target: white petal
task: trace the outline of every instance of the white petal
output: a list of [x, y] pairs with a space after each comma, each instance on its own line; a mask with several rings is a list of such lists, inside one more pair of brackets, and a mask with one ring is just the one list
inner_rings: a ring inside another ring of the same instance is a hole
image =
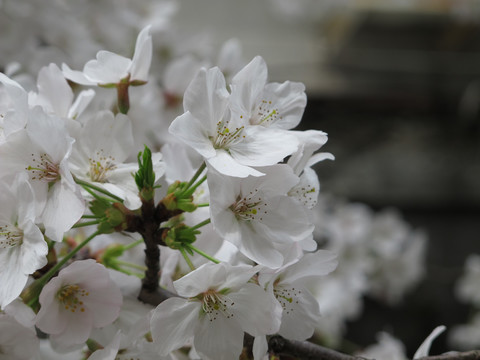
[[188, 110], [187, 112], [175, 119], [169, 127], [169, 132], [173, 135], [179, 138], [194, 149], [201, 155], [206, 158], [214, 157], [216, 153], [211, 141], [208, 137], [214, 134], [209, 132], [209, 130], [201, 121], [194, 117]]
[[201, 302], [192, 302], [185, 299], [173, 297], [166, 300], [159, 305], [153, 312], [151, 320], [151, 331], [153, 339], [161, 355], [165, 356], [173, 350], [177, 349], [185, 345], [190, 338], [194, 335], [198, 321], [201, 309]]
[[318, 301], [304, 288], [297, 286], [290, 290], [290, 296], [291, 302], [284, 301], [285, 305], [282, 315], [282, 323], [279, 332], [279, 334], [289, 339], [301, 341], [305, 340], [311, 337], [320, 319], [320, 311]]
[[265, 62], [262, 57], [257, 56], [233, 77], [231, 86], [232, 90], [233, 106], [237, 112], [245, 114], [244, 116], [249, 116], [256, 106], [257, 101], [264, 89], [267, 79], [267, 67]]
[[58, 66], [52, 63], [48, 66], [42, 68], [39, 72], [37, 82], [39, 97], [44, 98], [51, 106], [55, 115], [62, 117], [66, 117], [69, 109], [73, 101], [73, 92], [71, 88], [68, 84], [62, 72], [58, 67]]
[[288, 267], [282, 274], [280, 284], [291, 284], [298, 280], [303, 279], [315, 278], [319, 276], [323, 276], [328, 274], [335, 270], [338, 264], [337, 256], [334, 252], [326, 250], [319, 250], [314, 253], [307, 254], [296, 263]]
[[208, 263], [203, 265], [174, 282], [175, 288], [179, 295], [186, 297], [194, 297], [201, 293], [206, 291], [210, 288], [216, 288], [224, 283], [226, 279], [226, 264], [216, 264]]
[[194, 345], [197, 352], [206, 360], [227, 360], [238, 359], [243, 349], [243, 339], [244, 335], [243, 331], [235, 320], [231, 318], [227, 319], [225, 316], [219, 315], [215, 320], [210, 321], [208, 317], [204, 315], [196, 332], [194, 340]]
[[224, 150], [216, 150], [216, 155], [208, 158], [207, 161], [209, 165], [222, 174], [228, 176], [244, 178], [248, 176], [263, 176], [264, 174], [248, 166], [243, 165], [238, 162], [228, 153]]
[[135, 50], [134, 54], [129, 71], [131, 75], [131, 80], [136, 80], [147, 81], [152, 57], [152, 39], [149, 33], [151, 27], [152, 26], [148, 25], [140, 32], [137, 38]]
[[[204, 69], [200, 70], [190, 84], [184, 94], [184, 110], [189, 112], [202, 123], [204, 128], [208, 131], [216, 131], [217, 122], [223, 118], [227, 106], [229, 94], [226, 88], [224, 76], [218, 68], [212, 68], [208, 70]], [[184, 130], [189, 131], [188, 128]]]
[[415, 353], [413, 357], [413, 359], [417, 359], [423, 357], [428, 356], [432, 342], [442, 333], [446, 330], [446, 327], [442, 325], [435, 328], [427, 338], [423, 342]]
[[95, 95], [95, 91], [91, 89], [81, 91], [78, 95], [75, 101], [72, 105], [68, 112], [67, 117], [71, 119], [75, 119], [85, 110], [88, 105], [91, 102]]
[[260, 286], [250, 283], [248, 283], [238, 291], [227, 295], [236, 304], [232, 309], [235, 318], [241, 325], [243, 330], [253, 336], [272, 334], [278, 331], [280, 324], [280, 320], [282, 311], [280, 305], [273, 296], [265, 292]]
[[97, 83], [88, 79], [84, 74], [84, 73], [80, 71], [72, 70], [67, 64], [63, 63], [62, 66], [62, 71], [65, 78], [70, 80], [78, 84], [85, 85], [97, 85]]
[[256, 336], [254, 339], [253, 347], [252, 352], [253, 352], [254, 360], [263, 360], [264, 358], [267, 354], [268, 348], [268, 344], [266, 338], [266, 336]]
[[100, 50], [96, 56], [96, 60], [91, 60], [86, 63], [83, 70], [84, 75], [89, 80], [97, 84], [116, 84], [122, 79], [126, 78], [128, 74], [128, 70], [131, 64], [131, 60], [122, 56], [105, 50]]
[[233, 145], [229, 148], [232, 157], [241, 164], [249, 166], [266, 166], [273, 165], [282, 161], [286, 157], [296, 151], [298, 147], [298, 139], [287, 131], [256, 126], [251, 126], [244, 130], [245, 137], [244, 141], [238, 143]]
[[42, 221], [45, 227], [45, 235], [54, 241], [62, 241], [64, 232], [68, 231], [80, 218], [83, 215], [85, 207], [85, 203], [79, 191], [72, 189], [72, 185], [63, 179], [53, 184], [49, 191], [49, 196], [42, 217]]

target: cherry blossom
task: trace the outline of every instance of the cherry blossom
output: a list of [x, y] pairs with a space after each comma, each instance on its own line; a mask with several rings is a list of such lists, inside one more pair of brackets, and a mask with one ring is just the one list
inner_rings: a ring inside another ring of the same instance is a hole
[[248, 282], [258, 269], [246, 265], [240, 266], [232, 266], [226, 263], [220, 264], [205, 264], [175, 282], [174, 285], [179, 295], [186, 298], [170, 298], [160, 304], [154, 311], [151, 322], [153, 339], [157, 346], [161, 355], [167, 355], [170, 351], [183, 347], [193, 336], [193, 344], [197, 353], [204, 359], [230, 360], [238, 358], [242, 350], [244, 332], [257, 336], [275, 333], [279, 328], [281, 310], [280, 305], [257, 285]]
[[52, 278], [43, 289], [40, 295], [39, 300], [41, 307], [37, 315], [36, 326], [44, 332], [50, 334], [53, 340], [64, 347], [84, 343], [88, 338], [93, 328], [103, 327], [113, 322], [118, 316], [122, 303], [122, 296], [120, 291], [110, 278], [106, 269], [101, 265], [92, 260], [74, 261], [72, 264], [60, 271], [57, 277]]

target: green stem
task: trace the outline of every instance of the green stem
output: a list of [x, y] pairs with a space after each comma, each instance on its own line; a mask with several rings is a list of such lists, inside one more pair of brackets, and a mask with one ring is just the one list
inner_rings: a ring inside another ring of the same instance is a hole
[[181, 253], [188, 265], [192, 271], [196, 269], [195, 268], [193, 264], [187, 254], [184, 248], [180, 247], [179, 249]]
[[78, 228], [87, 226], [100, 224], [103, 220], [99, 219], [100, 220], [91, 221], [80, 223], [78, 223], [72, 226], [72, 228]]
[[96, 191], [108, 196], [113, 199], [119, 202], [123, 203], [124, 200], [117, 196], [113, 194], [108, 191], [90, 183], [82, 180], [75, 177], [74, 179], [77, 184], [90, 188]]
[[119, 260], [117, 259], [115, 262], [116, 264], [121, 265], [132, 268], [143, 271], [145, 271], [148, 269], [144, 266], [139, 265], [132, 263], [130, 263], [125, 261]]
[[210, 223], [211, 221], [210, 217], [209, 219], [207, 219], [203, 221], [192, 227], [190, 227], [190, 230], [195, 230], [201, 227]]
[[127, 245], [123, 246], [123, 250], [128, 250], [134, 247], [143, 243], [144, 241], [145, 240], [141, 239], [139, 240], [138, 240], [134, 242]]
[[208, 207], [209, 205], [209, 203], [204, 203], [200, 204], [197, 204], [197, 207]]
[[199, 181], [185, 191], [184, 190], [184, 195], [187, 196], [191, 196], [200, 185], [207, 179], [207, 175], [204, 175]]
[[206, 167], [206, 163], [204, 161], [199, 168], [193, 176], [187, 185], [185, 189], [186, 190], [188, 190], [195, 182], [198, 177], [199, 177]]
[[98, 216], [94, 215], [82, 215], [82, 218], [85, 219], [98, 219]]
[[189, 248], [193, 251], [204, 257], [213, 262], [217, 264], [221, 263], [220, 262], [219, 260], [207, 254], [201, 250], [190, 244], [185, 244], [185, 246]]
[[[57, 273], [65, 263], [69, 260], [85, 246], [95, 237], [101, 233], [100, 231], [96, 231], [79, 244], [75, 249], [70, 252], [64, 257], [39, 279], [37, 280], [39, 285], [43, 286], [49, 281], [51, 277]], [[31, 306], [38, 300], [38, 295], [28, 302], [28, 305]]]

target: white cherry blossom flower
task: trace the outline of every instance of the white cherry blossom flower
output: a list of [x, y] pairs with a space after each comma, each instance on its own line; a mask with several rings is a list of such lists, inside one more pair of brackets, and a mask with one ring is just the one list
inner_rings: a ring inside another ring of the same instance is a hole
[[258, 269], [248, 266], [232, 266], [225, 263], [220, 264], [205, 264], [175, 282], [174, 285], [179, 295], [187, 298], [170, 298], [160, 304], [153, 313], [151, 323], [153, 340], [157, 345], [160, 355], [167, 355], [170, 351], [183, 347], [193, 336], [193, 344], [196, 351], [203, 359], [229, 360], [238, 358], [243, 348], [243, 342], [244, 332], [257, 336], [276, 333], [280, 324], [281, 309], [278, 303], [259, 286], [248, 282]]
[[301, 83], [287, 81], [281, 84], [277, 83], [267, 83], [268, 72], [266, 64], [262, 57], [257, 56], [233, 77], [231, 87], [231, 103], [232, 111], [246, 122], [252, 125], [260, 125], [264, 127], [268, 127], [280, 129], [291, 129], [298, 125], [302, 117], [306, 103], [305, 86]]
[[338, 263], [335, 253], [325, 250], [320, 250], [316, 252], [304, 255], [301, 259], [292, 264], [273, 271], [269, 269], [264, 269], [260, 271], [258, 279], [259, 283], [272, 293], [281, 305], [283, 310], [282, 317], [282, 323], [278, 333], [286, 338], [301, 341], [305, 340], [312, 336], [317, 324], [320, 320], [320, 311], [319, 304], [315, 297], [310, 293], [306, 285], [307, 280], [315, 280], [332, 272], [336, 268]]
[[40, 219], [45, 228], [45, 235], [55, 241], [61, 241], [64, 232], [68, 230], [77, 222], [84, 212], [85, 204], [78, 185], [74, 181], [68, 166], [68, 161], [74, 140], [68, 134], [63, 120], [55, 116], [50, 116], [44, 113], [40, 107], [34, 107], [29, 113], [26, 127], [9, 135], [4, 143], [0, 144], [0, 177], [13, 176], [21, 172], [27, 172], [37, 201], [44, 206]]
[[83, 112], [95, 95], [95, 91], [91, 89], [82, 91], [78, 95], [75, 101], [73, 92], [58, 66], [52, 63], [48, 66], [43, 67], [39, 72], [37, 82], [38, 93], [32, 92], [28, 93], [30, 106], [40, 105], [46, 113], [56, 115], [63, 118], [75, 119]]
[[[94, 117], [88, 119], [77, 135], [77, 139], [73, 147], [70, 165], [71, 172], [80, 179], [94, 184], [126, 200], [126, 205], [130, 208], [138, 208], [141, 204], [138, 195], [138, 190], [131, 174], [138, 170], [138, 163], [125, 162], [133, 152], [133, 141], [131, 121], [127, 116], [120, 114], [114, 116], [112, 112], [106, 110], [97, 113]], [[163, 172], [163, 164], [160, 160], [160, 153], [155, 158], [154, 168], [157, 176], [161, 176]]]
[[228, 107], [229, 94], [226, 88], [224, 76], [218, 68], [202, 69], [192, 81], [186, 91], [184, 97], [184, 107], [185, 113], [174, 120], [168, 130], [202, 155], [209, 165], [221, 173], [230, 176], [240, 177], [253, 176], [260, 176], [264, 174], [252, 167], [273, 165], [281, 161], [297, 149], [298, 142], [295, 137], [283, 131], [245, 124], [243, 118], [233, 116]]
[[152, 55], [152, 41], [150, 33], [150, 26], [146, 26], [139, 34], [137, 38], [134, 55], [132, 59], [104, 50], [98, 52], [95, 60], [91, 60], [86, 63], [82, 72], [72, 70], [65, 64], [62, 65], [62, 70], [66, 78], [83, 85], [108, 85], [117, 84], [126, 79], [131, 83], [143, 83], [147, 81]]
[[122, 304], [122, 296], [120, 291], [110, 278], [108, 272], [104, 266], [89, 259], [74, 262], [59, 272], [58, 276], [51, 279], [45, 286], [40, 294], [39, 300], [41, 307], [37, 315], [36, 326], [44, 332], [50, 335], [52, 339], [63, 347], [84, 343], [88, 338], [92, 329], [102, 327], [111, 323], [118, 317]]
[[213, 171], [209, 171], [208, 178], [210, 193], [216, 195], [211, 197], [210, 209], [212, 222], [216, 231], [227, 241], [237, 246], [241, 253], [257, 263], [273, 268], [278, 268], [284, 264], [285, 255], [283, 251], [295, 242], [302, 241], [312, 236], [314, 226], [309, 220], [304, 207], [294, 199], [286, 194], [299, 180], [287, 165], [275, 165], [270, 167], [261, 169], [266, 175], [262, 177], [249, 177], [245, 179], [224, 176]]
[[28, 276], [44, 266], [47, 262], [46, 256], [48, 252], [48, 246], [40, 230], [35, 224], [38, 212], [38, 205], [25, 173], [21, 173], [15, 179], [12, 186], [7, 186], [5, 182], [0, 182], [0, 261], [1, 265], [0, 270], [0, 308], [4, 308], [20, 295], [27, 282]]

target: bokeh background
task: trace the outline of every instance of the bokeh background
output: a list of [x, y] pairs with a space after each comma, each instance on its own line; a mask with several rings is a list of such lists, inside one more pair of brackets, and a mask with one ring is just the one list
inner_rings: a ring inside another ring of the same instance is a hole
[[[240, 39], [246, 59], [261, 54], [269, 66], [270, 81], [292, 80], [305, 82], [309, 101], [301, 127], [321, 129], [329, 134], [329, 141], [324, 148], [336, 156], [335, 162], [324, 162], [317, 165], [323, 191], [370, 205], [375, 209], [393, 206], [399, 209], [408, 223], [426, 231], [429, 237], [425, 278], [396, 308], [389, 307], [366, 297], [363, 316], [348, 324], [347, 340], [363, 346], [375, 342], [375, 334], [382, 329], [400, 338], [406, 345], [408, 354], [412, 354], [426, 335], [437, 325], [444, 324], [448, 328], [467, 321], [471, 307], [456, 300], [455, 283], [463, 271], [463, 265], [468, 254], [480, 251], [480, 1], [404, 1], [400, 0], [356, 1], [335, 0], [327, 1], [304, 0], [236, 1], [211, 0], [200, 2], [182, 0], [178, 16], [183, 32], [194, 32], [200, 29], [212, 31], [218, 44], [232, 37]], [[433, 345], [432, 354], [452, 349], [443, 334]]]
[[[412, 354], [434, 327], [443, 324], [449, 327], [466, 322], [473, 309], [455, 298], [456, 281], [462, 273], [468, 254], [480, 252], [480, 0], [193, 0], [159, 1], [155, 12], [136, 12], [137, 18], [131, 18], [128, 9], [142, 7], [126, 1], [92, 0], [73, 1], [51, 0], [43, 7], [31, 6], [32, 0], [0, 0], [0, 59], [3, 72], [13, 60], [24, 61], [32, 75], [51, 61], [68, 63], [77, 70], [101, 48], [105, 39], [110, 39], [108, 50], [124, 54], [138, 32], [127, 31], [155, 21], [156, 44], [169, 43], [167, 28], [175, 27], [177, 52], [194, 44], [197, 53], [214, 51], [230, 38], [238, 38], [246, 61], [259, 54], [268, 64], [270, 81], [300, 81], [306, 85], [308, 101], [301, 129], [315, 128], [329, 133], [329, 141], [322, 149], [335, 154], [335, 162], [323, 162], [316, 165], [323, 192], [354, 202], [364, 203], [376, 210], [392, 207], [398, 208], [407, 222], [429, 234], [425, 278], [395, 307], [389, 307], [373, 299], [365, 298], [363, 315], [348, 323], [343, 350], [374, 344], [377, 331], [387, 331], [406, 343], [408, 354]], [[451, 349], [445, 333], [433, 344], [432, 353], [436, 354]], [[68, 14], [68, 6], [75, 8], [76, 14], [62, 22], [58, 14]], [[153, 72], [162, 68], [158, 64], [152, 64]], [[162, 20], [174, 13], [172, 22]], [[82, 41], [94, 33], [93, 41]], [[87, 27], [78, 26], [84, 19]], [[139, 4], [156, 2], [141, 0]]]

